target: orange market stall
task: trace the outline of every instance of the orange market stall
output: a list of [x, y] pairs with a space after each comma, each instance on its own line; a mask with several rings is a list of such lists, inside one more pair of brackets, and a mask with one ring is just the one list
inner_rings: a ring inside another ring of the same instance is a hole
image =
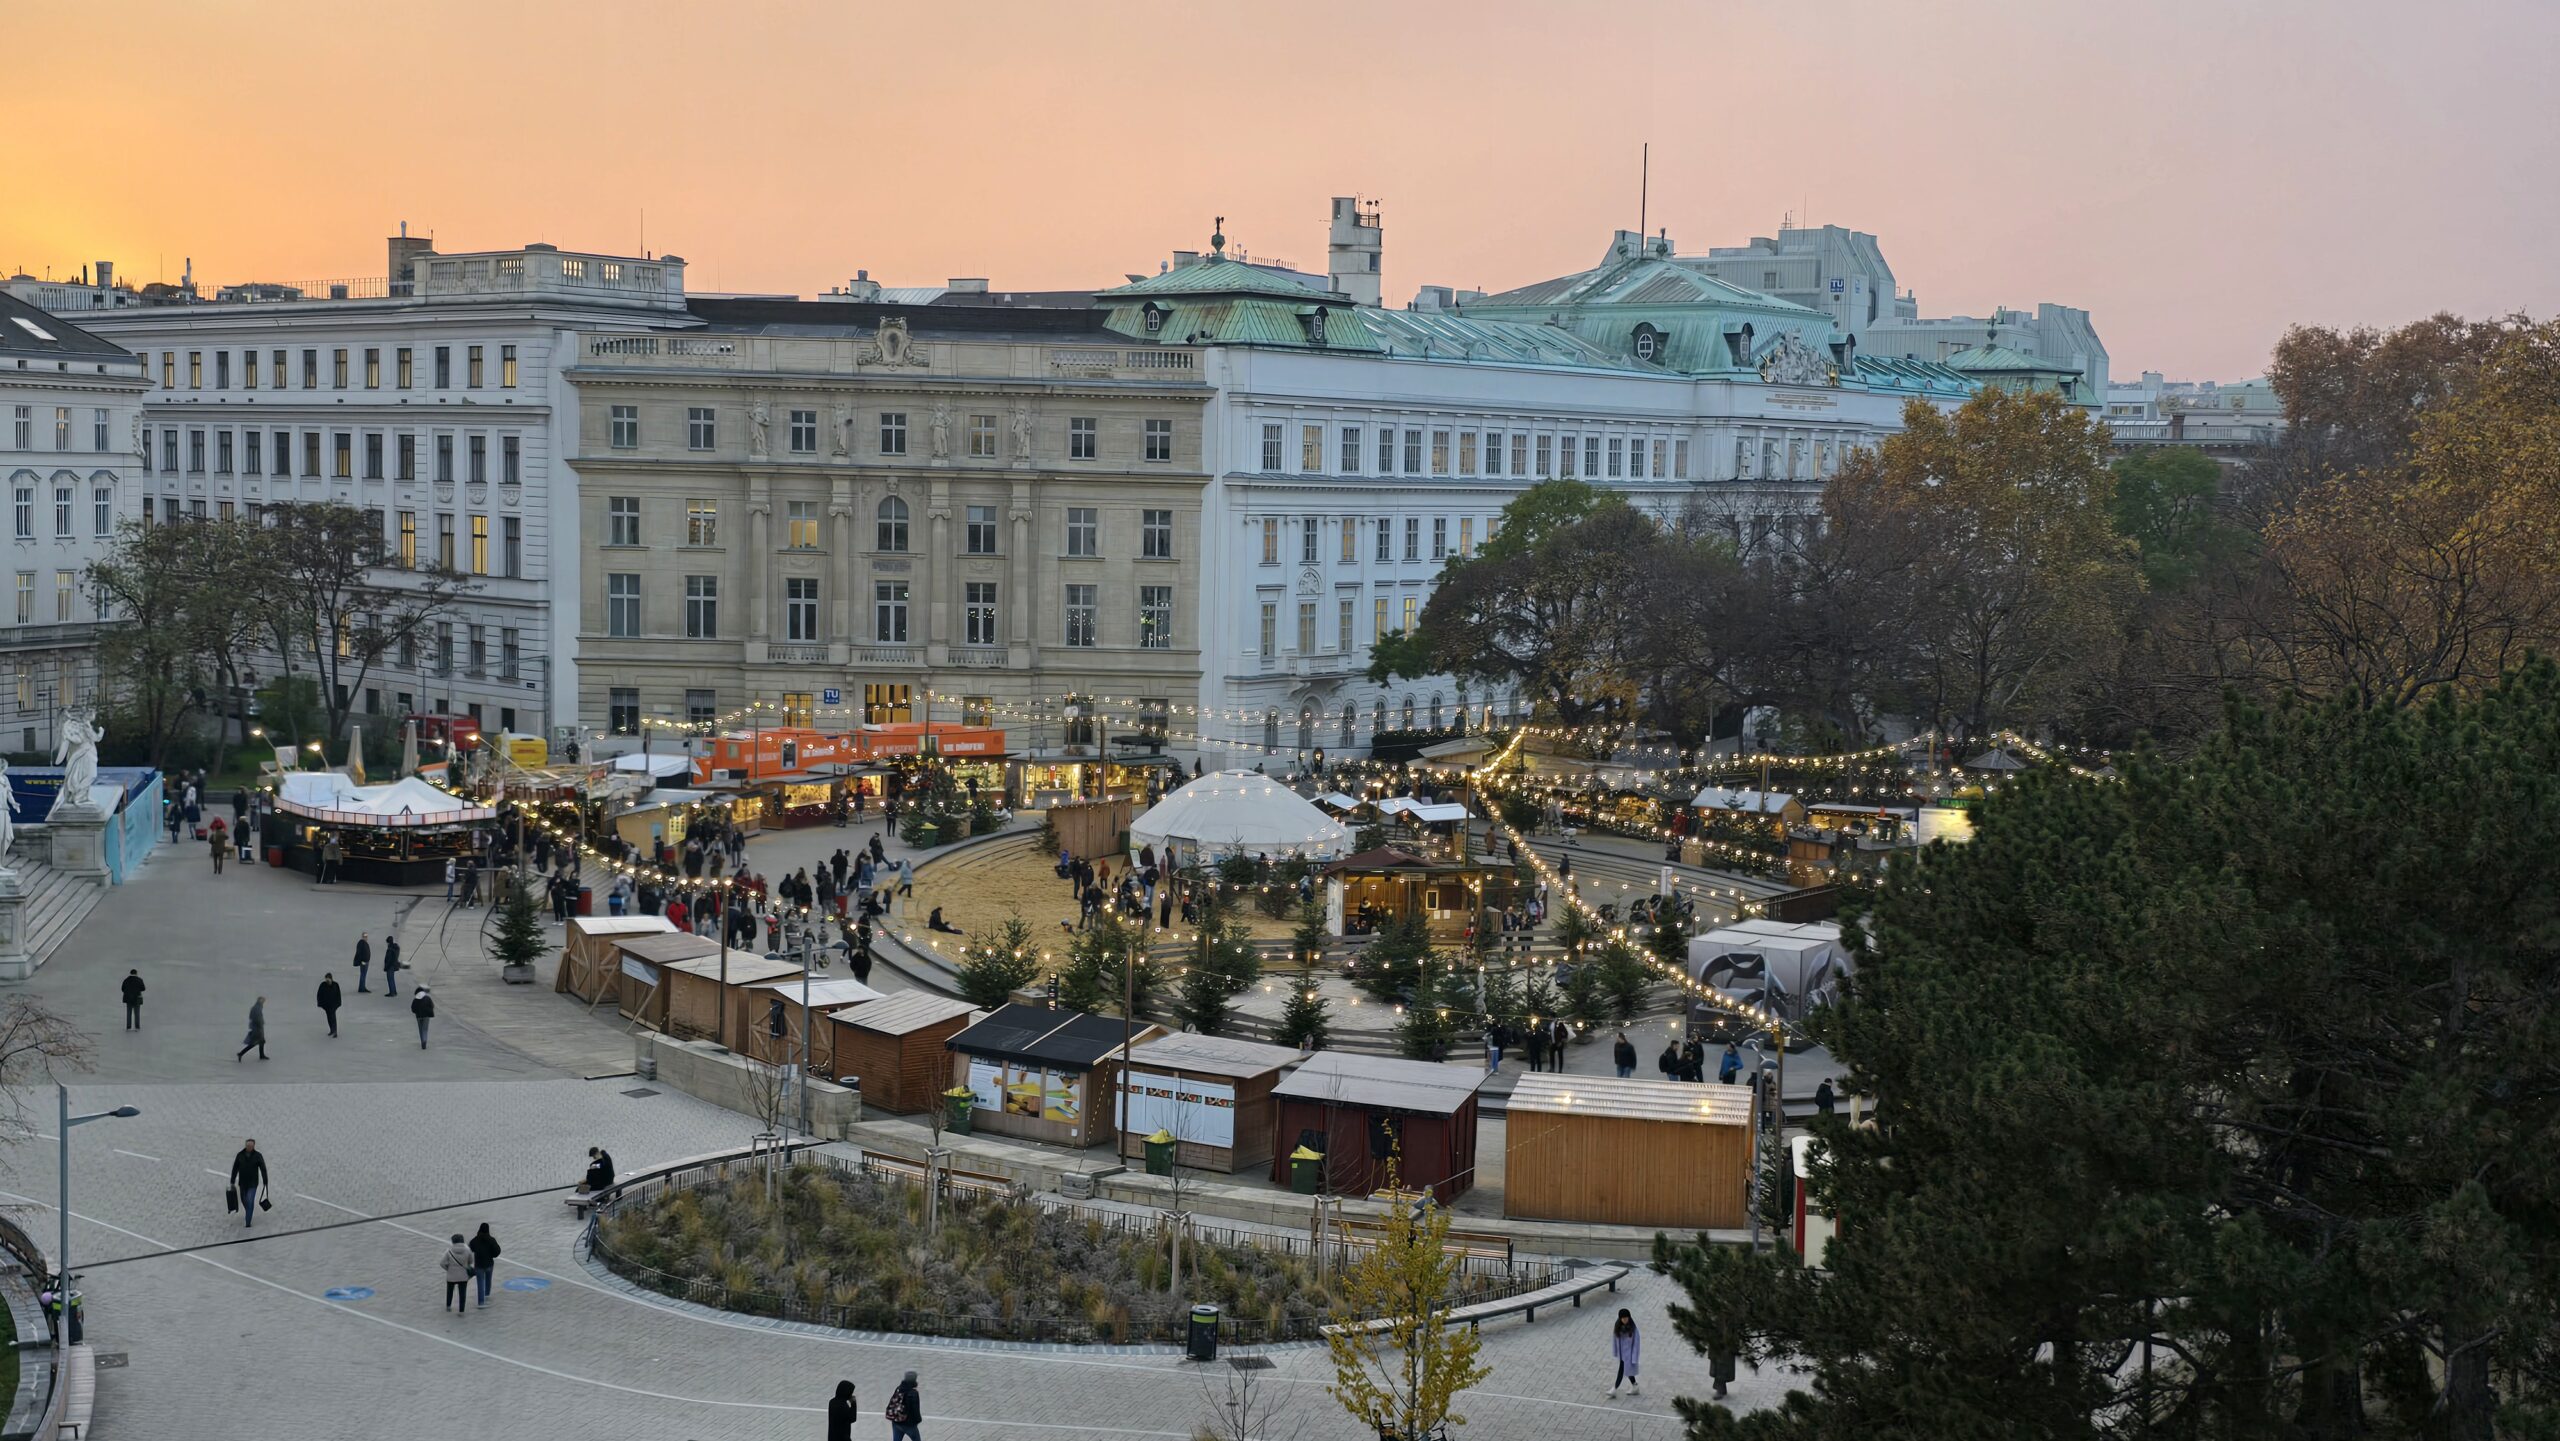
[[732, 948], [720, 954], [715, 945], [715, 954], [677, 961], [662, 967], [667, 995], [664, 1029], [669, 1035], [684, 1039], [708, 1039], [730, 1045], [730, 1028], [751, 1002], [745, 988], [786, 976], [798, 977], [800, 965]]
[[943, 1104], [942, 1094], [952, 1083], [952, 1055], [947, 1043], [952, 1037], [986, 1015], [965, 1001], [921, 991], [904, 991], [874, 1001], [823, 1013], [830, 1036], [830, 1063], [825, 1072], [832, 1080], [858, 1076], [866, 1106], [896, 1114], [923, 1112]]
[[1746, 1087], [1536, 1072], [1523, 1076], [1507, 1101], [1505, 1127], [1504, 1216], [1514, 1218], [1610, 1224], [1687, 1231], [1745, 1226], [1751, 1143], [1751, 1093]]
[[676, 963], [718, 953], [719, 946], [715, 940], [682, 932], [670, 933], [636, 936], [618, 942], [618, 1014], [653, 1029], [665, 1029], [669, 991], [666, 968]]
[[[734, 1050], [759, 1060], [777, 1064], [798, 1064], [802, 1057], [802, 1035], [807, 1034], [812, 1074], [829, 1079], [838, 1073], [833, 1068], [834, 1033], [827, 1021], [830, 1012], [883, 1000], [883, 993], [849, 977], [806, 977], [797, 972], [787, 977], [745, 984], [733, 1000], [728, 1044]], [[809, 1033], [809, 1018], [814, 1016], [818, 1025]]]

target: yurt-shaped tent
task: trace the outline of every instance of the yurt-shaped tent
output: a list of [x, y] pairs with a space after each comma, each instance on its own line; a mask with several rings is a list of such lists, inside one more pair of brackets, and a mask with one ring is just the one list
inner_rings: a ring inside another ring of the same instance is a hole
[[1231, 855], [1331, 859], [1349, 852], [1353, 832], [1273, 778], [1247, 771], [1220, 771], [1195, 780], [1174, 791], [1129, 824], [1131, 846], [1152, 845], [1179, 865], [1213, 862]]

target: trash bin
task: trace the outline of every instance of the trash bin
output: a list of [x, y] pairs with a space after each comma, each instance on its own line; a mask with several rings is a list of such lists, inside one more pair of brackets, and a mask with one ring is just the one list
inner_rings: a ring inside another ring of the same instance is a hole
[[966, 1135], [972, 1133], [971, 1119], [974, 1099], [972, 1091], [965, 1087], [954, 1087], [944, 1093], [947, 1121], [947, 1129], [956, 1134]]
[[582, 917], [593, 915], [593, 891], [591, 887], [581, 886], [576, 896], [575, 913]]
[[1168, 1176], [1172, 1174], [1176, 1144], [1175, 1139], [1168, 1130], [1162, 1129], [1144, 1139], [1145, 1171], [1151, 1175]]
[[1192, 1361], [1211, 1362], [1216, 1359], [1221, 1309], [1213, 1304], [1202, 1303], [1192, 1306], [1189, 1316], [1187, 1339], [1187, 1354]]
[[1303, 1144], [1290, 1155], [1292, 1188], [1295, 1193], [1303, 1195], [1315, 1195], [1321, 1190], [1324, 1156]]
[[279, 845], [269, 845], [266, 850], [267, 862], [271, 868], [281, 868], [285, 863], [285, 857], [284, 848]]

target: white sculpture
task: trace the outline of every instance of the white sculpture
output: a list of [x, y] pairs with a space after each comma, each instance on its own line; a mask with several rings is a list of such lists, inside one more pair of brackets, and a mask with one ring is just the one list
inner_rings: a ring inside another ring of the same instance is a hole
[[749, 416], [751, 427], [751, 452], [754, 457], [763, 458], [768, 454], [768, 433], [772, 418], [770, 409], [763, 401], [757, 401], [750, 409]]
[[833, 412], [835, 436], [832, 455], [839, 458], [849, 457], [851, 452], [854, 417], [849, 409], [839, 406]]
[[5, 868], [6, 858], [14, 842], [14, 827], [18, 806], [14, 793], [8, 782], [8, 767], [5, 758], [0, 758], [0, 868]]
[[947, 401], [937, 400], [932, 418], [932, 452], [935, 458], [946, 458], [950, 452], [950, 411]]
[[1031, 411], [1027, 405], [1018, 405], [1013, 411], [1012, 426], [1014, 453], [1017, 460], [1027, 461], [1031, 454], [1033, 436]]
[[1763, 361], [1759, 369], [1763, 379], [1772, 383], [1796, 385], [1817, 385], [1831, 380], [1828, 367], [1796, 332], [1785, 332]]
[[64, 767], [61, 790], [55, 802], [57, 808], [67, 805], [76, 808], [88, 807], [97, 778], [96, 746], [104, 737], [103, 729], [92, 720], [75, 712], [65, 711], [54, 760]]

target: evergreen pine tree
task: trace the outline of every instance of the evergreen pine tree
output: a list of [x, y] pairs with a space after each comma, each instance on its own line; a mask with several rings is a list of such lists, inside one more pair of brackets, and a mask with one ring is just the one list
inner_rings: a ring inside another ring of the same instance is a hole
[[1205, 901], [1198, 929], [1186, 949], [1176, 989], [1174, 1016], [1192, 1031], [1205, 1035], [1221, 1034], [1229, 1022], [1232, 1000], [1258, 981], [1261, 966], [1249, 929], [1237, 915], [1234, 900], [1214, 894]]
[[497, 905], [489, 947], [492, 956], [504, 965], [532, 965], [552, 949], [543, 929], [542, 917], [529, 883], [519, 876], [502, 888], [504, 892]]
[[1016, 909], [1004, 921], [967, 939], [957, 977], [961, 994], [974, 1005], [991, 1009], [1007, 1002], [1013, 992], [1031, 983], [1039, 975], [1040, 963], [1034, 928]]
[[1311, 968], [1300, 968], [1292, 978], [1290, 992], [1277, 1028], [1276, 1039], [1281, 1044], [1320, 1050], [1330, 1043], [1330, 1002], [1320, 993], [1318, 972]]

